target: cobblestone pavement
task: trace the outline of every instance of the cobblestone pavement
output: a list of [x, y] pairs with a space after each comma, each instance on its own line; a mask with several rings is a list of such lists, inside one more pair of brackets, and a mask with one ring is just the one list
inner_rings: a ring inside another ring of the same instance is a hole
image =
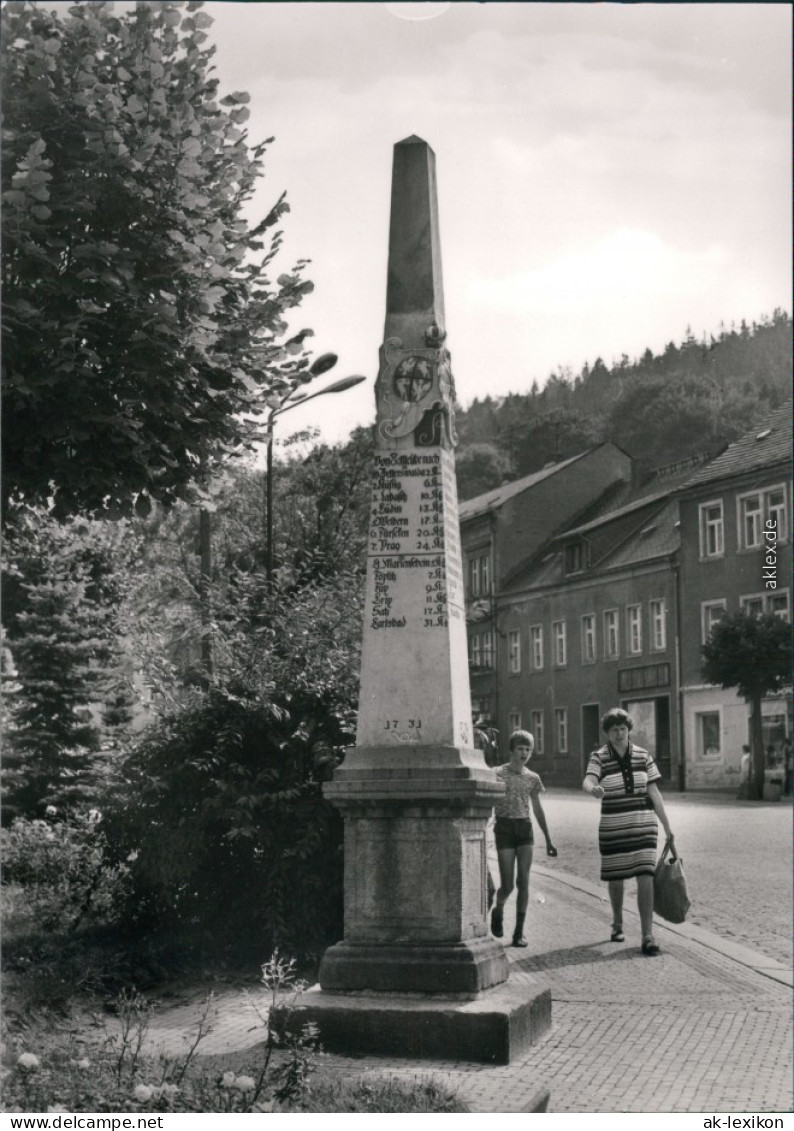
[[[792, 921], [794, 864], [792, 849], [792, 811], [790, 798], [777, 803], [739, 802], [723, 794], [666, 793], [665, 803], [685, 869], [692, 906], [687, 920], [784, 963], [793, 963]], [[599, 804], [578, 791], [546, 790], [544, 805], [559, 857], [551, 862], [544, 854], [542, 840], [535, 853], [536, 863], [599, 883], [599, 860], [597, 842]]]
[[[792, 1111], [792, 1018], [789, 969], [765, 959], [767, 974], [755, 962], [756, 953], [725, 945], [718, 936], [696, 929], [696, 939], [660, 924], [656, 932], [663, 954], [650, 960], [639, 953], [639, 921], [628, 900], [625, 919], [626, 944], [608, 942], [609, 913], [596, 885], [564, 877], [544, 864], [535, 870], [528, 923], [530, 950], [506, 949], [511, 962], [511, 981], [551, 987], [553, 1001], [552, 1030], [509, 1067], [364, 1057], [326, 1056], [324, 1066], [337, 1074], [384, 1074], [402, 1078], [437, 1076], [456, 1089], [476, 1112], [520, 1113], [542, 1088], [550, 1088], [552, 1112], [732, 1112], [783, 1113]], [[264, 991], [227, 990], [219, 994], [212, 1008], [212, 1029], [200, 1049], [228, 1066], [253, 1066], [264, 1029], [253, 1005], [264, 1011]], [[204, 994], [155, 1014], [149, 1035], [150, 1047], [174, 1055], [190, 1045]], [[506, 936], [512, 924], [513, 899], [506, 907]]]

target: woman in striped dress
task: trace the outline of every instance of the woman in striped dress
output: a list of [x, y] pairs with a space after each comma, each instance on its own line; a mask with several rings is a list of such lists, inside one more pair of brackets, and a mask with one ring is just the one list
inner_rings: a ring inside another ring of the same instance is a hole
[[642, 934], [642, 954], [657, 955], [660, 949], [652, 935], [653, 897], [653, 880], [656, 863], [658, 817], [670, 842], [674, 840], [658, 784], [661, 776], [650, 753], [628, 741], [633, 724], [627, 712], [615, 707], [604, 715], [601, 726], [608, 738], [607, 743], [591, 755], [583, 784], [584, 791], [601, 801], [601, 817], [599, 825], [599, 847], [602, 861], [601, 879], [607, 881], [613, 916], [611, 939], [616, 942], [624, 941], [622, 914], [625, 879], [635, 877]]

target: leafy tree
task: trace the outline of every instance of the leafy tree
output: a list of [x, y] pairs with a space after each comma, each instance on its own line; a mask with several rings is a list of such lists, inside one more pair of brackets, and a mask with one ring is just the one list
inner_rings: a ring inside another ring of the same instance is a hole
[[3, 500], [18, 492], [29, 501], [53, 499], [57, 513], [148, 514], [151, 498], [170, 505], [230, 455], [251, 445], [266, 398], [306, 379], [305, 329], [287, 340], [284, 316], [313, 286], [303, 279], [304, 261], [271, 282], [266, 273], [281, 244], [278, 224], [288, 207], [283, 194], [253, 228], [241, 213], [262, 174], [269, 139], [249, 147], [246, 130], [249, 94], [236, 91], [222, 98], [210, 64], [215, 48], [206, 44], [211, 19], [196, 0], [139, 5], [118, 17], [107, 2], [75, 3], [64, 17], [38, 3], [9, 2], [3, 8], [2, 260], [3, 303]]
[[98, 776], [105, 770], [98, 752], [102, 736], [102, 719], [91, 714], [90, 705], [100, 706], [108, 694], [117, 699], [116, 673], [120, 658], [118, 613], [124, 596], [124, 560], [131, 553], [126, 527], [75, 518], [60, 524], [42, 509], [24, 508], [14, 510], [14, 522], [8, 525], [5, 548], [4, 613], [9, 660], [5, 670], [7, 722], [3, 799], [5, 815], [39, 815], [46, 804], [69, 805], [95, 796]]
[[550, 460], [564, 458], [596, 443], [614, 439], [630, 451], [638, 453], [657, 467], [723, 447], [789, 396], [792, 353], [791, 318], [778, 308], [740, 331], [721, 329], [717, 339], [697, 341], [689, 327], [680, 348], [670, 341], [659, 357], [646, 348], [639, 360], [631, 363], [625, 353], [610, 369], [600, 357], [591, 365], [586, 363], [574, 378], [565, 369], [551, 375], [542, 390], [534, 383], [528, 393], [474, 403], [457, 417], [462, 452], [475, 444], [492, 442], [511, 457], [515, 477], [537, 470]]
[[791, 627], [774, 613], [755, 616], [742, 610], [720, 619], [715, 625], [708, 641], [702, 648], [702, 674], [709, 683], [735, 689], [750, 707], [751, 741], [753, 768], [751, 795], [756, 799], [762, 798], [765, 768], [761, 706], [764, 697], [780, 690], [791, 683]]
[[509, 455], [492, 442], [478, 442], [459, 448], [456, 454], [456, 473], [459, 497], [461, 501], [471, 498], [497, 487], [511, 478], [512, 465]]

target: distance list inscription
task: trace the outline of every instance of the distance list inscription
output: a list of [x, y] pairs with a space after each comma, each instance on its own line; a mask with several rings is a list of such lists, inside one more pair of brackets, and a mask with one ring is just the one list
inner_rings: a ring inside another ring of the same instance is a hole
[[425, 629], [446, 628], [449, 616], [463, 618], [462, 581], [457, 505], [454, 475], [454, 456], [442, 450], [426, 454], [397, 452], [376, 456], [368, 551], [371, 578], [369, 623], [372, 629], [399, 629], [407, 627]]

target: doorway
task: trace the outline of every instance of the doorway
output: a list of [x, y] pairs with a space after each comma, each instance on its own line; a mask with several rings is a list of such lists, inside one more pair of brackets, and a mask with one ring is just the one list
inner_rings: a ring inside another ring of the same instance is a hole
[[581, 735], [582, 739], [582, 773], [584, 777], [591, 752], [601, 746], [600, 717], [599, 703], [583, 705], [581, 709], [582, 723]]

